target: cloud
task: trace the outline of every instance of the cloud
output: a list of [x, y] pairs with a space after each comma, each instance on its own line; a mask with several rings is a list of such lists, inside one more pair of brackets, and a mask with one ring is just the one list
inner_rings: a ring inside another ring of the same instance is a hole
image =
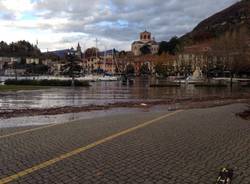
[[33, 9], [34, 2], [31, 1], [33, 0], [0, 0], [0, 10], [2, 10], [3, 14], [3, 19], [9, 19], [13, 20], [15, 19], [19, 19], [21, 18], [23, 13], [28, 11], [32, 11]]
[[[167, 40], [176, 35], [180, 36], [192, 30], [200, 21], [225, 8], [238, 1], [236, 0], [211, 0], [207, 1], [201, 0], [189, 0], [187, 1], [179, 0], [112, 0], [24, 0], [0, 0], [0, 11], [3, 12], [0, 16], [0, 26], [13, 32], [15, 31], [40, 33], [36, 35], [41, 42], [42, 49], [48, 48], [52, 49], [67, 47], [70, 45], [76, 45], [78, 41], [85, 45], [94, 46], [93, 40], [97, 37], [105, 44], [112, 48], [117, 47], [124, 49], [130, 49], [130, 43], [134, 40], [138, 39], [138, 34], [145, 29], [151, 31], [158, 41]], [[55, 43], [49, 41], [46, 36], [56, 38]], [[1, 40], [5, 36], [0, 36]]]

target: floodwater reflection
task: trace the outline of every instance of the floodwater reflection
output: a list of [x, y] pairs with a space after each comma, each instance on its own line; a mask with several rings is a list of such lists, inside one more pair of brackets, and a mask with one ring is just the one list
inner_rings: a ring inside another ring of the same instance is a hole
[[119, 82], [100, 82], [92, 83], [92, 87], [86, 88], [64, 88], [56, 87], [48, 89], [33, 91], [23, 91], [15, 92], [1, 93], [0, 102], [0, 110], [13, 109], [43, 108], [62, 107], [69, 106], [80, 107], [78, 106], [99, 105], [103, 105], [112, 103], [138, 101], [148, 101], [173, 99], [198, 98], [202, 98], [206, 97], [217, 96], [222, 98], [236, 95], [240, 96], [239, 95], [250, 92], [249, 88], [244, 89], [238, 88], [234, 89], [232, 93], [229, 88], [196, 88], [192, 85], [184, 85], [181, 87], [155, 88], [149, 88], [149, 80], [137, 80], [133, 86], [124, 86]]

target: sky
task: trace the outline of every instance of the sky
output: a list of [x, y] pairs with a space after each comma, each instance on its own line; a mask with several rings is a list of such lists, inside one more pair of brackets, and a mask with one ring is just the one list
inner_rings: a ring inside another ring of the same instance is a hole
[[101, 50], [115, 48], [121, 50], [130, 50], [132, 42], [139, 39], [139, 33], [146, 30], [151, 32], [157, 41], [169, 40], [172, 36], [180, 36], [191, 31], [201, 21], [215, 13], [237, 2], [237, 0], [0, 0], [0, 39], [8, 43], [20, 40], [26, 40], [34, 44], [38, 43], [38, 47], [43, 51], [50, 50], [48, 51], [76, 47], [79, 42], [83, 50], [96, 45], [96, 37], [98, 46]]

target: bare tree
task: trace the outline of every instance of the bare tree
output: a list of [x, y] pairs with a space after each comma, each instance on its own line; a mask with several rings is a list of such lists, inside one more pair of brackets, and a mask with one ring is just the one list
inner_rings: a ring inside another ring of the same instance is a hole
[[223, 36], [215, 40], [212, 46], [212, 53], [216, 56], [225, 58], [226, 61], [225, 65], [226, 63], [225, 69], [230, 71], [231, 81], [231, 87], [232, 85], [233, 77], [241, 72], [245, 67], [250, 65], [247, 55], [249, 48], [247, 41], [249, 38], [249, 31], [246, 27], [242, 27], [238, 29], [233, 31], [229, 31]]

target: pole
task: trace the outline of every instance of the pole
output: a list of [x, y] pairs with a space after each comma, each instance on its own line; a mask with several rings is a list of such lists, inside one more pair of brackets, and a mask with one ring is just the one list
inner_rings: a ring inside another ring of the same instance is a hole
[[105, 47], [104, 60], [104, 72], [106, 72], [106, 63], [107, 53], [107, 49], [105, 45]]
[[72, 80], [71, 85], [73, 88], [75, 85], [75, 81], [74, 70], [74, 66], [72, 54], [71, 52], [70, 58], [71, 62], [70, 60], [71, 64], [71, 68], [72, 66], [71, 71]]
[[112, 49], [112, 72], [111, 72], [113, 76], [114, 72], [113, 68], [114, 58], [114, 49]]
[[[233, 66], [233, 62], [231, 59], [230, 65], [231, 64], [230, 68], [231, 66], [230, 77], [231, 75], [230, 82], [230, 87], [232, 92], [233, 84], [233, 68], [232, 64]], [[230, 59], [230, 58], [229, 57], [229, 59]]]
[[[96, 38], [95, 42], [96, 40], [96, 61], [98, 65], [98, 70], [100, 69], [100, 61], [98, 59], [98, 47], [97, 49], [98, 43], [98, 39]], [[97, 71], [97, 75], [99, 72], [99, 71]]]
[[17, 80], [17, 62], [15, 61], [14, 63], [15, 67], [14, 65], [15, 77], [16, 82]]
[[71, 76], [72, 80], [71, 81], [71, 86], [74, 87], [75, 87], [75, 83], [74, 68], [75, 67], [74, 62], [73, 53], [74, 52], [70, 51], [68, 53], [68, 60], [70, 63], [69, 64], [69, 68], [70, 72], [69, 72]]

